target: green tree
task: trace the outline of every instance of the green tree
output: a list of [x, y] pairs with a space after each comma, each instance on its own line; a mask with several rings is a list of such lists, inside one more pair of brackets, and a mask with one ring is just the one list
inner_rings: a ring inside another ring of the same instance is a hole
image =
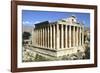
[[28, 32], [23, 32], [23, 40], [26, 40], [30, 38], [31, 34]]

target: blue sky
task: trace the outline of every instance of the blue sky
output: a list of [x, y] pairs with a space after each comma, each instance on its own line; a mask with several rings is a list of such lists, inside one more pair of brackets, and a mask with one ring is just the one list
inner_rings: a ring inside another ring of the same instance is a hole
[[75, 15], [79, 21], [83, 22], [85, 26], [90, 27], [90, 14], [88, 13], [81, 13], [77, 12], [79, 13], [73, 12], [63, 12], [49, 11], [40, 11], [26, 10], [22, 10], [22, 19], [23, 25], [33, 26], [35, 24], [43, 21], [47, 21], [52, 22], [56, 21], [60, 19], [64, 19], [69, 17], [73, 15]]

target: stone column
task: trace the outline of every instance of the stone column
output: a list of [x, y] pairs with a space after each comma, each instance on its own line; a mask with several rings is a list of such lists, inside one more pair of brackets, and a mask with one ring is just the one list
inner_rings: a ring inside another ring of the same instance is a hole
[[41, 38], [40, 36], [41, 40], [40, 39], [41, 42], [41, 47], [42, 45], [42, 27], [41, 30]]
[[36, 45], [36, 32], [34, 28], [34, 38], [31, 39], [34, 40], [34, 45]]
[[56, 40], [56, 49], [57, 49], [61, 48], [58, 46], [60, 46], [59, 42], [60, 44], [59, 39], [59, 24], [57, 24], [56, 27], [56, 33], [57, 31], [56, 35], [57, 33], [56, 37], [57, 35]]
[[41, 47], [41, 27], [39, 30], [39, 44]]
[[41, 45], [43, 48], [43, 28], [41, 28]]
[[45, 26], [45, 37], [44, 40], [45, 38], [44, 44], [46, 48], [47, 46], [47, 31]]
[[38, 30], [36, 28], [35, 32], [36, 30], [36, 45], [38, 45]]
[[64, 46], [63, 41], [64, 41], [63, 38], [63, 24], [61, 24], [61, 49], [63, 49], [63, 44]]
[[40, 46], [42, 46], [42, 27], [40, 30]]
[[40, 45], [40, 27], [39, 29], [39, 47]]
[[37, 40], [37, 44], [39, 47], [39, 30], [37, 28], [37, 38], [38, 36]]
[[67, 40], [67, 34], [68, 36], [67, 32], [67, 28], [68, 28], [66, 24], [65, 26], [65, 48], [67, 48], [67, 43], [68, 45]]
[[76, 46], [78, 46], [78, 28], [77, 26], [76, 36], [77, 34], [76, 39]]
[[48, 28], [48, 41], [47, 39], [48, 44], [48, 48], [50, 48], [49, 45], [49, 36], [50, 38], [49, 34], [50, 30], [49, 29], [49, 25]]
[[52, 25], [50, 25], [50, 48], [52, 48]]
[[80, 32], [79, 37], [80, 43], [79, 41], [81, 47], [81, 28], [80, 26]]
[[42, 39], [43, 45], [44, 48], [44, 28], [43, 26], [43, 31], [42, 38], [43, 40]]
[[69, 47], [71, 47], [71, 26], [69, 24]]
[[37, 29], [38, 33], [38, 40], [37, 38], [38, 42], [38, 47], [39, 45], [39, 29]]
[[53, 25], [53, 47], [55, 50], [55, 25]]
[[40, 47], [40, 29], [38, 29], [38, 44]]
[[38, 28], [38, 46], [40, 46], [40, 30]]
[[73, 26], [73, 48], [75, 45], [75, 26]]

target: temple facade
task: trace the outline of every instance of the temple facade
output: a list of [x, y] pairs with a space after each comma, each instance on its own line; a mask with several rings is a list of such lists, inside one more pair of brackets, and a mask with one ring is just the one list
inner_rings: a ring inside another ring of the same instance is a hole
[[85, 52], [84, 51], [84, 25], [80, 22], [78, 22], [76, 17], [75, 16], [71, 16], [71, 17], [64, 19], [59, 20], [55, 22], [49, 22], [47, 21], [36, 24], [35, 23], [35, 27], [32, 32], [32, 46], [37, 48], [35, 49], [34, 50], [43, 55], [49, 56], [52, 57], [58, 57], [71, 54], [73, 53], [77, 53], [77, 51]]

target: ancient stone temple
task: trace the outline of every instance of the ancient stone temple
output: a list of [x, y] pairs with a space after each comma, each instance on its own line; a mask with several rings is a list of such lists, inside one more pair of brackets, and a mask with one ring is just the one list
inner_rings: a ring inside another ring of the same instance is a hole
[[35, 28], [33, 29], [33, 33], [34, 32], [32, 36], [33, 36], [32, 41], [32, 46], [37, 48], [34, 50], [41, 54], [44, 55], [52, 57], [59, 57], [61, 56], [70, 54], [75, 53], [78, 51], [82, 51], [83, 53], [84, 49], [84, 25], [80, 22], [78, 22], [76, 17], [75, 16], [71, 16], [71, 17], [65, 19], [59, 20], [55, 22], [49, 22], [47, 21], [36, 24], [35, 23]]

